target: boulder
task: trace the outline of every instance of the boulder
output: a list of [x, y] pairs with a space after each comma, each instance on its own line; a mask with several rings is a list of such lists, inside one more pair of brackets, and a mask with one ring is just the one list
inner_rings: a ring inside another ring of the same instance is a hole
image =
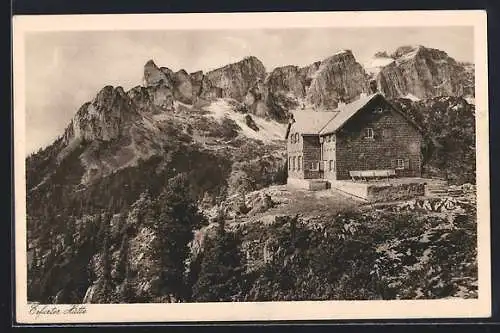
[[259, 128], [251, 116], [247, 114], [246, 116], [245, 114], [245, 122], [247, 126], [255, 131], [259, 131]]

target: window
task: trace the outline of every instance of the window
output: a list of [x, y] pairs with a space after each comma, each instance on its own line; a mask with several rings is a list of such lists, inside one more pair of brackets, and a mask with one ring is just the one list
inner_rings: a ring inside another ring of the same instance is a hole
[[404, 169], [404, 160], [402, 159], [396, 159], [396, 169]]
[[288, 169], [291, 170], [292, 168], [292, 157], [289, 157], [288, 165]]
[[319, 169], [319, 162], [315, 161], [317, 162], [311, 162], [311, 165], [310, 170], [313, 171], [318, 171]]
[[330, 136], [326, 136], [325, 140], [326, 139], [325, 141], [327, 142], [330, 142]]
[[374, 137], [374, 133], [373, 128], [366, 128], [365, 131], [365, 138], [369, 139], [373, 139]]
[[335, 161], [333, 160], [329, 160], [329, 171], [334, 171], [335, 169]]
[[293, 157], [293, 164], [292, 162], [293, 166], [293, 170], [297, 169], [296, 168], [296, 157]]
[[301, 170], [302, 160], [301, 156], [298, 156], [297, 170]]
[[297, 143], [299, 143], [300, 139], [300, 137], [298, 133], [296, 133], [295, 136], [296, 136], [295, 141]]

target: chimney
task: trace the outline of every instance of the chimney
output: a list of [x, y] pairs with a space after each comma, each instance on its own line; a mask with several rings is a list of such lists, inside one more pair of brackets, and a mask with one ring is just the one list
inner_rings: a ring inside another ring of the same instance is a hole
[[378, 89], [376, 80], [371, 80], [369, 84], [371, 93], [374, 94], [378, 92]]
[[292, 125], [295, 121], [294, 116], [293, 118], [293, 114], [290, 114], [290, 115], [286, 131], [285, 138], [286, 139], [288, 139], [289, 133], [290, 135], [290, 130]]
[[340, 107], [346, 105], [345, 99], [341, 94], [341, 97], [340, 95], [338, 99], [338, 103], [337, 107]]

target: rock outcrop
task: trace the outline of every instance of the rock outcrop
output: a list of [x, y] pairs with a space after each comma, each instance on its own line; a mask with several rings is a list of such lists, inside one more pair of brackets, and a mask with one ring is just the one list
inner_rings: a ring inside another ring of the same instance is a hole
[[398, 48], [391, 56], [394, 61], [381, 68], [376, 77], [380, 91], [390, 98], [405, 96], [409, 94], [421, 99], [439, 96], [461, 96], [469, 94], [473, 94], [473, 79], [471, 79], [471, 71], [466, 71], [465, 67], [458, 63], [445, 52], [437, 49], [423, 47], [424, 46], [406, 46]]
[[138, 86], [133, 88], [126, 93], [130, 99], [133, 106], [141, 113], [151, 113], [156, 114], [168, 111], [173, 111], [174, 107], [173, 105], [174, 97], [172, 90], [164, 85], [159, 85], [157, 86], [144, 87]]
[[362, 66], [358, 63], [350, 50], [345, 50], [339, 52], [328, 58], [322, 61], [317, 70], [312, 76], [311, 84], [307, 91], [307, 100], [316, 107], [336, 108], [340, 101], [349, 102], [354, 99], [364, 92], [368, 92], [368, 77]]
[[200, 95], [202, 91], [203, 83], [204, 76], [203, 71], [197, 71], [195, 72], [190, 74], [190, 78], [192, 87], [192, 95], [194, 96], [198, 96]]
[[161, 83], [158, 85], [145, 87], [137, 86], [126, 92], [120, 87], [105, 86], [92, 101], [84, 103], [80, 108], [65, 131], [63, 138], [65, 143], [68, 143], [75, 139], [81, 139], [85, 141], [99, 140], [108, 141], [119, 138], [134, 121], [142, 117], [143, 114], [155, 114], [174, 111], [174, 95], [171, 89]]
[[249, 128], [253, 129], [255, 131], [259, 131], [259, 128], [251, 116], [247, 114], [245, 117], [245, 122]]
[[149, 60], [144, 67], [144, 76], [143, 80], [144, 86], [149, 87], [147, 86], [165, 85], [170, 88], [174, 87], [173, 86], [173, 74], [171, 70], [165, 67], [159, 68], [158, 67], [153, 60]]
[[186, 71], [182, 69], [174, 74], [174, 98], [179, 101], [188, 104], [192, 104], [197, 95], [193, 91], [193, 85], [191, 81], [191, 77]]
[[129, 120], [139, 115], [133, 106], [130, 99], [121, 87], [105, 86], [97, 95], [93, 101], [83, 104], [74, 117], [65, 132], [64, 137], [65, 141], [68, 142], [75, 138], [78, 138], [87, 141], [97, 140], [109, 141], [119, 137], [122, 132], [123, 126]]
[[306, 79], [307, 71], [302, 70], [297, 66], [285, 66], [283, 67], [279, 67], [273, 70], [266, 79], [265, 83], [268, 88], [270, 94], [283, 93], [289, 93], [298, 98], [302, 98], [305, 97], [306, 89]]
[[267, 112], [264, 99], [265, 89], [262, 83], [266, 75], [266, 71], [264, 66], [260, 60], [251, 56], [239, 61], [214, 70], [205, 74], [201, 71], [197, 71], [190, 74], [182, 69], [175, 73], [164, 67], [158, 68], [152, 59], [146, 63], [144, 69], [144, 85], [149, 88], [165, 87], [171, 90], [174, 99], [186, 104], [194, 104], [199, 98], [210, 101], [219, 98], [231, 98], [241, 102], [246, 102], [252, 113], [261, 114], [265, 115]]
[[377, 52], [372, 60], [363, 66], [358, 63], [350, 50], [342, 50], [325, 59], [303, 67], [288, 65], [276, 68], [267, 73], [262, 62], [254, 56], [247, 57], [242, 60], [205, 73], [198, 71], [188, 74], [185, 70], [173, 71], [165, 67], [160, 68], [151, 60], [147, 62], [144, 68], [144, 84], [148, 89], [162, 87], [160, 102], [153, 103], [162, 110], [170, 110], [172, 98], [186, 104], [207, 103], [219, 98], [229, 98], [245, 104], [246, 112], [260, 116], [283, 120], [287, 119], [289, 111], [307, 106], [320, 110], [336, 108], [339, 102], [349, 102], [359, 97], [360, 94], [371, 92], [370, 81], [375, 81], [379, 90], [390, 98], [409, 97], [415, 100], [439, 96], [469, 96], [471, 101], [474, 94], [474, 65], [466, 63], [459, 63], [442, 51], [421, 46], [404, 46], [397, 49], [391, 54], [385, 51]]
[[222, 93], [222, 97], [235, 99], [239, 101], [243, 101], [249, 89], [253, 87], [259, 80], [264, 80], [266, 73], [266, 69], [260, 60], [253, 56], [245, 58], [241, 61], [223, 67], [209, 72], [206, 75], [211, 87], [215, 87], [221, 89]]

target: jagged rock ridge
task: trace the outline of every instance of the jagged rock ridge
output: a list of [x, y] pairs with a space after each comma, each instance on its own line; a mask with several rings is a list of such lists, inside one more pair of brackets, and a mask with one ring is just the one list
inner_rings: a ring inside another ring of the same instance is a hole
[[221, 98], [232, 98], [246, 105], [248, 112], [262, 116], [267, 116], [278, 119], [286, 119], [289, 110], [306, 106], [317, 109], [336, 108], [339, 101], [348, 102], [357, 98], [360, 94], [369, 92], [369, 82], [375, 80], [380, 91], [390, 98], [411, 96], [417, 98], [429, 98], [439, 96], [474, 96], [474, 65], [458, 63], [445, 52], [440, 50], [417, 45], [400, 47], [390, 54], [385, 51], [377, 52], [372, 61], [364, 66], [358, 63], [351, 50], [342, 50], [325, 59], [301, 68], [293, 65], [278, 67], [268, 72], [260, 60], [252, 56], [206, 73], [199, 71], [189, 74], [182, 70], [175, 73], [165, 67], [159, 68], [150, 60], [145, 66], [144, 77], [146, 86], [165, 86], [172, 91], [174, 98], [189, 104]]

